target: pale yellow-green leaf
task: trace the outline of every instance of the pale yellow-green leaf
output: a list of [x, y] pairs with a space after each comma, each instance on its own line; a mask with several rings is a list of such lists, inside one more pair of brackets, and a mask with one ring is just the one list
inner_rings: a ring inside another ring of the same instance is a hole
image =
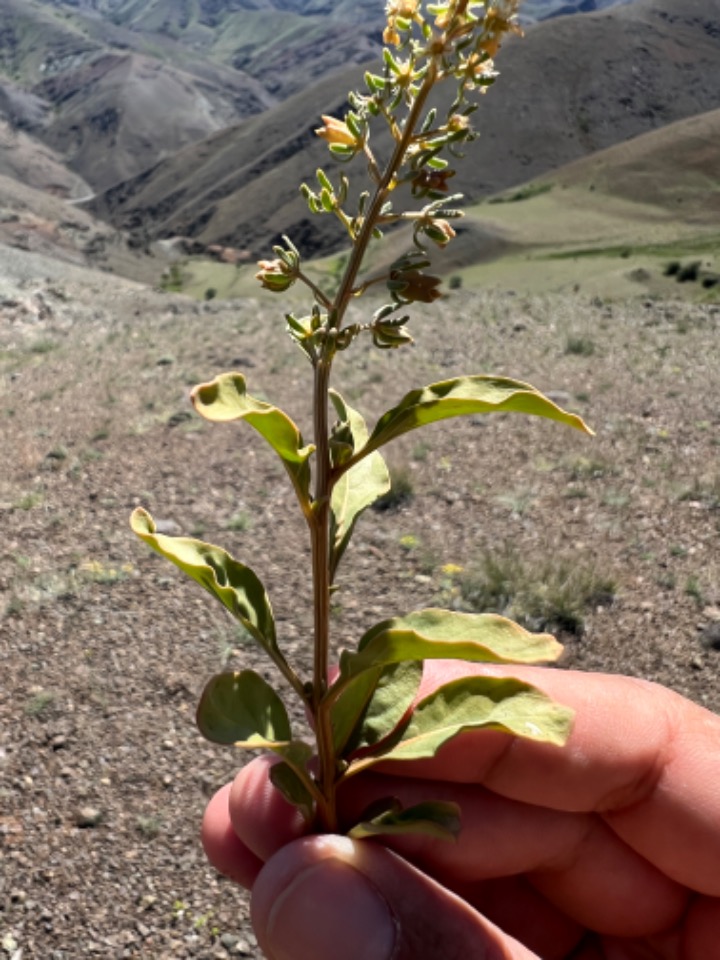
[[[330, 562], [331, 578], [334, 578], [339, 562], [348, 545], [355, 525], [361, 513], [390, 489], [391, 482], [387, 467], [381, 455], [374, 451], [343, 473], [334, 487], [331, 499], [331, 557]], [[366, 444], [369, 434], [363, 417], [355, 410], [347, 405], [337, 392], [331, 391], [331, 398], [341, 421], [348, 424], [352, 436], [354, 450], [358, 450]]]
[[529, 384], [502, 377], [484, 376], [468, 376], [435, 383], [407, 394], [399, 404], [385, 413], [377, 423], [365, 446], [349, 463], [353, 463], [397, 437], [422, 425], [462, 415], [491, 413], [521, 413], [556, 420], [591, 434], [593, 433], [580, 417], [565, 411]]
[[156, 532], [156, 526], [150, 514], [138, 507], [131, 516], [131, 526], [135, 534], [160, 554], [171, 561], [221, 602], [261, 645], [273, 655], [278, 654], [274, 619], [269, 599], [261, 582], [253, 570], [239, 562], [223, 549], [192, 538], [167, 536]]
[[343, 652], [341, 659], [341, 677], [352, 677], [366, 670], [385, 664], [409, 660], [444, 659], [459, 659], [473, 662], [538, 663], [556, 661], [564, 648], [550, 634], [533, 634], [511, 620], [495, 614], [470, 614], [431, 608], [388, 620], [374, 626], [361, 639], [357, 653]]
[[306, 507], [309, 502], [310, 474], [309, 458], [315, 449], [313, 445], [304, 445], [300, 431], [290, 417], [278, 408], [247, 394], [245, 377], [239, 373], [231, 372], [220, 375], [210, 382], [195, 387], [191, 394], [193, 404], [200, 415], [213, 422], [230, 422], [244, 419], [267, 441], [280, 457], [295, 487], [301, 503]]
[[400, 734], [392, 738], [386, 751], [360, 762], [355, 771], [379, 760], [412, 760], [432, 757], [447, 742], [465, 731], [484, 728], [505, 732], [516, 736], [559, 746], [565, 743], [571, 729], [573, 714], [571, 710], [553, 701], [533, 686], [512, 678], [480, 677], [464, 677], [444, 685], [423, 700], [414, 708], [411, 718]]

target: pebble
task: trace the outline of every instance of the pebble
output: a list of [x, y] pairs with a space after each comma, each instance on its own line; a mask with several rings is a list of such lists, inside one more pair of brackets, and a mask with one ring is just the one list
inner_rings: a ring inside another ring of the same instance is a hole
[[720, 622], [713, 622], [706, 627], [702, 632], [701, 637], [702, 643], [709, 649], [716, 651], [720, 651]]
[[99, 825], [103, 816], [102, 811], [96, 808], [90, 806], [86, 806], [81, 808], [77, 811], [75, 821], [77, 826], [81, 828], [93, 828]]
[[177, 522], [171, 519], [160, 519], [155, 521], [156, 532], [163, 535], [172, 536], [177, 536], [182, 534], [182, 528]]

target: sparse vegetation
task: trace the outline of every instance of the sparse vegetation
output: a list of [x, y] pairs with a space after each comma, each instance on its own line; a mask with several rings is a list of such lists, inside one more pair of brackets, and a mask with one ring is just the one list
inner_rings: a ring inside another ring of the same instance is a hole
[[56, 702], [56, 694], [50, 691], [40, 691], [32, 696], [24, 705], [24, 713], [30, 717], [38, 717], [47, 712], [50, 707]]
[[375, 510], [379, 511], [394, 510], [408, 503], [414, 495], [414, 485], [411, 471], [406, 464], [390, 465], [389, 471], [390, 479], [390, 489], [384, 494], [378, 497], [373, 505]]
[[566, 339], [565, 344], [565, 353], [570, 355], [588, 357], [595, 355], [596, 345], [594, 339], [587, 336], [583, 336], [574, 334], [570, 334]]
[[586, 616], [597, 607], [611, 605], [617, 589], [615, 580], [606, 573], [601, 574], [594, 565], [579, 564], [575, 559], [553, 557], [530, 561], [510, 547], [502, 551], [486, 555], [459, 576], [460, 595], [467, 607], [478, 612], [489, 611], [497, 612], [515, 619], [532, 629], [558, 629], [580, 636], [584, 629]]

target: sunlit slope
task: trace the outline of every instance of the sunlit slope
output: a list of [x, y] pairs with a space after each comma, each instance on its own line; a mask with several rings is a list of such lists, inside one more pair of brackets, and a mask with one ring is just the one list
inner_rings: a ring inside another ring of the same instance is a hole
[[667, 126], [566, 166], [542, 178], [467, 209], [467, 222], [503, 239], [508, 247], [491, 264], [458, 260], [453, 266], [467, 269], [467, 281], [513, 283], [538, 289], [555, 289], [589, 281], [624, 293], [647, 288], [650, 292], [670, 281], [660, 279], [670, 261], [698, 259], [706, 276], [717, 270], [720, 253], [720, 109]]

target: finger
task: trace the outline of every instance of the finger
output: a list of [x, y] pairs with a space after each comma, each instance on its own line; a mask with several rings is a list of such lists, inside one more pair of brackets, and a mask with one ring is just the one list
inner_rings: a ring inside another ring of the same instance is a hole
[[382, 846], [333, 836], [303, 838], [280, 850], [261, 871], [252, 893], [252, 917], [259, 943], [270, 960], [336, 960], [340, 954], [344, 960], [435, 960], [439, 958], [491, 957], [495, 960], [538, 960], [538, 956], [505, 934], [460, 899]]
[[556, 908], [545, 898], [523, 877], [515, 876], [452, 888], [477, 910], [510, 936], [514, 937], [544, 960], [564, 960], [568, 957], [578, 960], [574, 951], [585, 936], [585, 928]]
[[[405, 776], [482, 784], [503, 796], [552, 809], [579, 812], [598, 811], [629, 845], [674, 880], [712, 896], [720, 896], [720, 829], [720, 718], [662, 687], [632, 678], [513, 666], [511, 674], [536, 685], [554, 699], [577, 711], [570, 739], [563, 749], [491, 731], [469, 731], [446, 744], [433, 759], [383, 766], [385, 770]], [[426, 663], [422, 696], [449, 680], [470, 674], [505, 675], [508, 668], [444, 661]]]
[[248, 889], [252, 886], [263, 864], [261, 860], [252, 853], [238, 837], [230, 821], [229, 802], [231, 785], [227, 785], [217, 792], [208, 804], [202, 821], [201, 838], [204, 849], [209, 861], [219, 872]]
[[229, 797], [229, 814], [236, 836], [260, 860], [265, 861], [283, 846], [306, 833], [309, 827], [297, 808], [290, 804], [273, 785], [269, 778], [269, 770], [279, 761], [274, 757], [266, 755], [256, 758], [239, 772], [230, 788]]
[[387, 845], [437, 879], [452, 887], [494, 878], [527, 874], [544, 898], [577, 923], [601, 933], [627, 937], [652, 935], [676, 923], [685, 909], [688, 895], [685, 888], [675, 883], [621, 840], [597, 814], [571, 814], [510, 800], [481, 787], [366, 774], [348, 783], [341, 796], [343, 823], [348, 829], [361, 818], [363, 810], [381, 797], [395, 796], [405, 808], [431, 799], [458, 803], [461, 811], [461, 832], [457, 844], [420, 834], [383, 837]]
[[690, 908], [686, 919], [682, 944], [681, 956], [687, 960], [720, 960], [720, 899], [713, 898], [699, 897]]

